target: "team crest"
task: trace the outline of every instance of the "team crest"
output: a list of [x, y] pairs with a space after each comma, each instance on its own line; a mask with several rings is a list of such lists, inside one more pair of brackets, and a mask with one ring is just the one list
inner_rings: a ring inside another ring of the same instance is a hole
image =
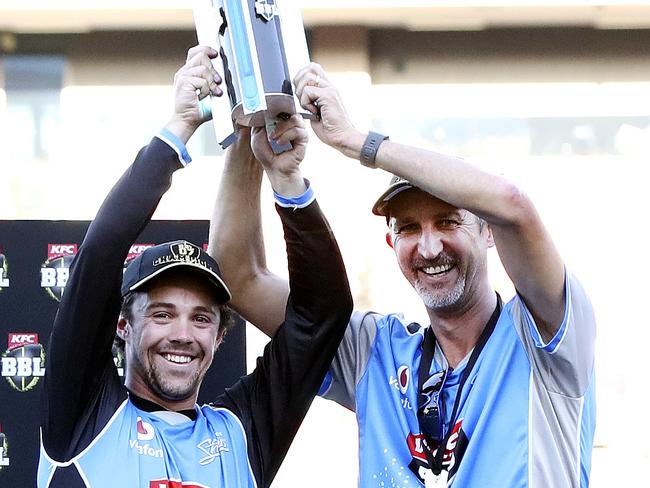
[[77, 244], [48, 244], [48, 258], [43, 264], [41, 270], [41, 285], [51, 297], [57, 301], [61, 300], [68, 280], [70, 267], [77, 252]]
[[257, 15], [258, 15], [268, 22], [272, 20], [278, 13], [277, 5], [275, 4], [274, 0], [256, 0], [255, 4], [255, 8]]
[[3, 354], [1, 360], [1, 375], [5, 378], [14, 389], [20, 392], [26, 392], [32, 390], [38, 383], [45, 373], [45, 352], [43, 346], [39, 343], [38, 334], [34, 333], [8, 333], [8, 348]]

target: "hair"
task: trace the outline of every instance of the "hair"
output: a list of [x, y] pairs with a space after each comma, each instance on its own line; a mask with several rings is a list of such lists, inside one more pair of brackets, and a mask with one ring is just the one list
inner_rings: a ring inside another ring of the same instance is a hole
[[[218, 304], [219, 314], [220, 319], [219, 324], [219, 333], [221, 338], [223, 339], [228, 331], [234, 326], [234, 315], [231, 308], [225, 304]], [[124, 318], [127, 322], [132, 322], [134, 317], [133, 310], [133, 305], [138, 295], [146, 292], [144, 291], [132, 291], [123, 297], [120, 312], [120, 316]], [[116, 350], [118, 356], [124, 357], [125, 341], [116, 334], [114, 338], [113, 346]]]

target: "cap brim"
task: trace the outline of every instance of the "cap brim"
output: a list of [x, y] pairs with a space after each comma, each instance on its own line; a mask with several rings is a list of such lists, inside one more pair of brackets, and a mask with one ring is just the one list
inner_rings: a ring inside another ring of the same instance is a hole
[[387, 216], [386, 208], [390, 200], [399, 194], [414, 187], [409, 181], [401, 180], [389, 186], [387, 190], [380, 196], [373, 206], [372, 209], [373, 214], [383, 216]]
[[177, 262], [169, 264], [131, 285], [128, 291], [134, 291], [157, 276], [173, 268], [181, 266], [189, 268], [198, 273], [208, 278], [217, 290], [218, 303], [225, 303], [231, 300], [232, 296], [228, 288], [219, 275], [204, 267], [191, 262]]

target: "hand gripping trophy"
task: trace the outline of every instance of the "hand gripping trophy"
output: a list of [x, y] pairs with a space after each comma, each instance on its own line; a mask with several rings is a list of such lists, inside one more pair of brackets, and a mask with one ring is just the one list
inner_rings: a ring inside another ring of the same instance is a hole
[[[219, 52], [219, 57], [212, 61], [224, 80], [230, 105], [230, 117], [222, 105], [226, 101], [212, 96], [209, 105], [217, 138], [222, 148], [226, 148], [236, 139], [236, 125], [252, 127], [266, 126], [269, 134], [279, 119], [287, 118], [296, 113], [308, 118], [314, 115], [302, 111], [293, 91], [291, 80], [298, 70], [309, 63], [309, 57], [302, 19], [299, 8], [291, 0], [255, 0], [194, 0], [194, 18], [199, 44], [211, 46]], [[291, 148], [277, 145], [270, 141], [273, 149], [278, 154]]]

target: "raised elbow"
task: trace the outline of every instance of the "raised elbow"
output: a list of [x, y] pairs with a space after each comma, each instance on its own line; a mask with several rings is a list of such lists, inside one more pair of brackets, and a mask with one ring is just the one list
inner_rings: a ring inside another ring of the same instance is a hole
[[499, 189], [500, 212], [498, 217], [502, 224], [517, 226], [522, 226], [537, 218], [537, 213], [532, 201], [528, 195], [515, 184], [506, 180], [503, 180]]

